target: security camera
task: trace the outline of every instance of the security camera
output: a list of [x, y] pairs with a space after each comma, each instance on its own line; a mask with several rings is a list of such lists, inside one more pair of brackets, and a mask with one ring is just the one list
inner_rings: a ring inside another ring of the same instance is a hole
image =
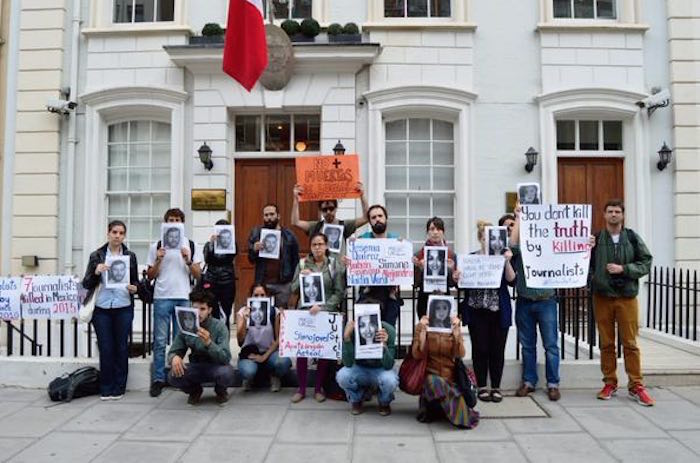
[[50, 99], [47, 103], [47, 110], [50, 112], [65, 115], [69, 114], [72, 111], [77, 108], [77, 102], [60, 99]]

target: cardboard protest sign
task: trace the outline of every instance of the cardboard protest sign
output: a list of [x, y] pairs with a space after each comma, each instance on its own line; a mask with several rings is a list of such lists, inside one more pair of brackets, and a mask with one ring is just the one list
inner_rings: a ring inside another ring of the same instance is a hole
[[103, 283], [107, 289], [125, 289], [130, 282], [130, 255], [121, 255], [119, 256], [106, 256], [105, 263], [109, 268], [107, 271], [102, 274]]
[[179, 307], [178, 305], [175, 309], [177, 323], [180, 331], [184, 334], [195, 337], [198, 337], [198, 331], [200, 327], [198, 309], [187, 307]]
[[383, 344], [376, 339], [377, 333], [381, 327], [381, 321], [380, 308], [379, 304], [354, 304], [355, 330], [355, 359], [381, 359], [383, 355]]
[[21, 284], [21, 292], [20, 299], [23, 319], [52, 319], [71, 318], [78, 315], [79, 309], [79, 282], [75, 277], [62, 275], [36, 275], [23, 277]]
[[21, 318], [21, 304], [20, 300], [21, 288], [21, 277], [9, 277], [7, 278], [0, 278], [0, 320], [17, 320]]
[[336, 156], [296, 157], [296, 176], [297, 182], [302, 188], [300, 195], [300, 201], [314, 201], [347, 198], [359, 198], [362, 194], [356, 189], [359, 181], [359, 160], [357, 155], [343, 155]]
[[524, 274], [528, 288], [576, 288], [586, 286], [589, 266], [590, 254], [589, 237], [591, 233], [591, 205], [571, 204], [553, 204], [551, 205], [534, 205], [522, 206], [520, 230], [520, 250], [522, 254]]
[[347, 256], [350, 260], [347, 270], [347, 286], [382, 286], [413, 285], [414, 269], [412, 259], [413, 253], [412, 244], [407, 241], [400, 241], [396, 239], [357, 239], [347, 241]]
[[458, 284], [458, 288], [499, 288], [500, 286], [505, 263], [505, 257], [498, 255], [468, 254], [459, 254], [457, 257], [457, 267], [461, 273]]
[[320, 358], [334, 360], [340, 359], [342, 354], [342, 332], [343, 318], [340, 313], [322, 311], [312, 316], [308, 310], [286, 310], [281, 312], [280, 323], [280, 332], [279, 355], [283, 357]]
[[424, 246], [423, 277], [423, 291], [427, 293], [438, 291], [447, 292], [447, 275], [448, 277], [447, 262], [448, 251], [446, 246]]

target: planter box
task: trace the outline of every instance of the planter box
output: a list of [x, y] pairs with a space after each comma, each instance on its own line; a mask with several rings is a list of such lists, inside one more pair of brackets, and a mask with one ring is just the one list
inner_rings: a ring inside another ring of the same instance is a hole
[[202, 44], [213, 44], [224, 43], [224, 35], [220, 36], [193, 36], [189, 38], [189, 45]]
[[298, 42], [311, 43], [315, 42], [315, 37], [309, 37], [301, 33], [298, 33], [291, 36], [290, 35], [290, 40], [293, 42]]
[[358, 43], [362, 41], [362, 34], [338, 34], [336, 35], [328, 35], [329, 42], [334, 43]]

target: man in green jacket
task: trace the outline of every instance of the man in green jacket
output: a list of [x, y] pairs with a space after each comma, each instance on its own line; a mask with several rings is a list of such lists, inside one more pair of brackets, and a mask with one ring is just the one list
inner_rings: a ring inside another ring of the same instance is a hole
[[625, 367], [628, 377], [628, 389], [630, 398], [645, 406], [654, 406], [654, 401], [643, 386], [641, 370], [641, 353], [636, 341], [638, 330], [638, 304], [637, 297], [639, 285], [638, 280], [649, 273], [652, 260], [652, 256], [641, 238], [632, 230], [623, 227], [624, 215], [624, 203], [620, 200], [609, 200], [604, 207], [605, 227], [599, 234], [591, 259], [591, 284], [595, 315], [600, 341], [601, 368], [605, 385], [596, 397], [602, 400], [610, 400], [617, 390], [616, 359], [617, 361], [615, 339], [616, 323], [623, 347]]
[[[382, 359], [355, 359], [355, 352], [354, 321], [350, 320], [347, 324], [344, 333], [342, 358], [344, 367], [337, 372], [336, 379], [340, 387], [344, 390], [352, 408], [351, 412], [354, 416], [362, 413], [362, 401], [366, 393], [376, 388], [378, 392], [378, 408], [380, 415], [387, 416], [391, 414], [390, 402], [394, 400], [394, 392], [398, 387], [399, 383], [398, 374], [394, 371], [395, 345], [396, 332], [392, 325], [386, 322], [382, 322], [382, 328], [360, 327], [361, 336], [365, 337], [369, 331], [375, 331], [374, 340], [382, 344]], [[360, 324], [364, 323], [361, 319]]]
[[[171, 366], [168, 383], [188, 394], [188, 404], [195, 405], [199, 403], [203, 390], [201, 384], [207, 382], [213, 382], [215, 386], [216, 400], [221, 406], [228, 401], [227, 388], [233, 384], [234, 371], [230, 364], [231, 358], [228, 329], [223, 322], [211, 316], [212, 309], [217, 306], [216, 299], [211, 292], [204, 290], [194, 290], [190, 295], [190, 300], [193, 308], [198, 309], [200, 326], [196, 337], [179, 332], [173, 341], [168, 356], [168, 362]], [[189, 362], [186, 366], [183, 359], [190, 349]]]

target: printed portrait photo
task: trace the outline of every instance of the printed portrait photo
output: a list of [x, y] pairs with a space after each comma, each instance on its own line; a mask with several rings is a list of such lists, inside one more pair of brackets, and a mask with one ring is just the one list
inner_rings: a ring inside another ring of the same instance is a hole
[[269, 317], [270, 300], [267, 298], [248, 298], [248, 306], [250, 309], [249, 327], [258, 327], [267, 326]]
[[456, 315], [456, 306], [454, 298], [450, 296], [438, 296], [430, 295], [428, 303], [428, 314], [429, 320], [428, 331], [446, 332], [451, 332], [451, 318]]
[[279, 230], [265, 229], [263, 228], [260, 235], [260, 239], [262, 246], [258, 254], [261, 258], [279, 259], [281, 239], [281, 231]]
[[163, 223], [161, 226], [161, 246], [167, 250], [180, 250], [185, 244], [185, 238], [184, 223]]
[[215, 254], [236, 254], [235, 241], [235, 233], [233, 225], [215, 225], [215, 232], [216, 238], [214, 244], [214, 250]]
[[521, 205], [532, 205], [541, 204], [540, 189], [540, 185], [537, 183], [520, 183], [517, 185], [518, 195], [518, 200]]
[[331, 224], [325, 224], [323, 228], [323, 233], [327, 236], [328, 240], [328, 248], [331, 252], [340, 253], [342, 248], [343, 238], [344, 226]]
[[507, 227], [485, 227], [489, 255], [503, 255], [508, 247], [508, 234]]
[[127, 254], [126, 256], [106, 256], [105, 264], [110, 268], [103, 274], [103, 283], [107, 289], [118, 288], [124, 288], [129, 284], [130, 280], [129, 276], [130, 264], [130, 258]]
[[424, 257], [424, 276], [427, 278], [442, 278], [447, 276], [447, 247], [434, 247], [426, 246], [424, 249], [425, 256]]
[[304, 307], [310, 307], [317, 304], [322, 306], [325, 302], [325, 296], [322, 281], [322, 273], [312, 273], [310, 274], [300, 276], [300, 284], [301, 306]]
[[178, 326], [180, 330], [184, 334], [192, 336], [198, 336], [197, 334], [199, 327], [199, 323], [198, 310], [193, 308], [183, 307], [176, 307], [175, 309]]
[[359, 342], [361, 346], [377, 344], [379, 343], [375, 338], [376, 335], [379, 329], [379, 316], [376, 314], [372, 314], [368, 315], [360, 315], [358, 318], [357, 328], [359, 335]]

